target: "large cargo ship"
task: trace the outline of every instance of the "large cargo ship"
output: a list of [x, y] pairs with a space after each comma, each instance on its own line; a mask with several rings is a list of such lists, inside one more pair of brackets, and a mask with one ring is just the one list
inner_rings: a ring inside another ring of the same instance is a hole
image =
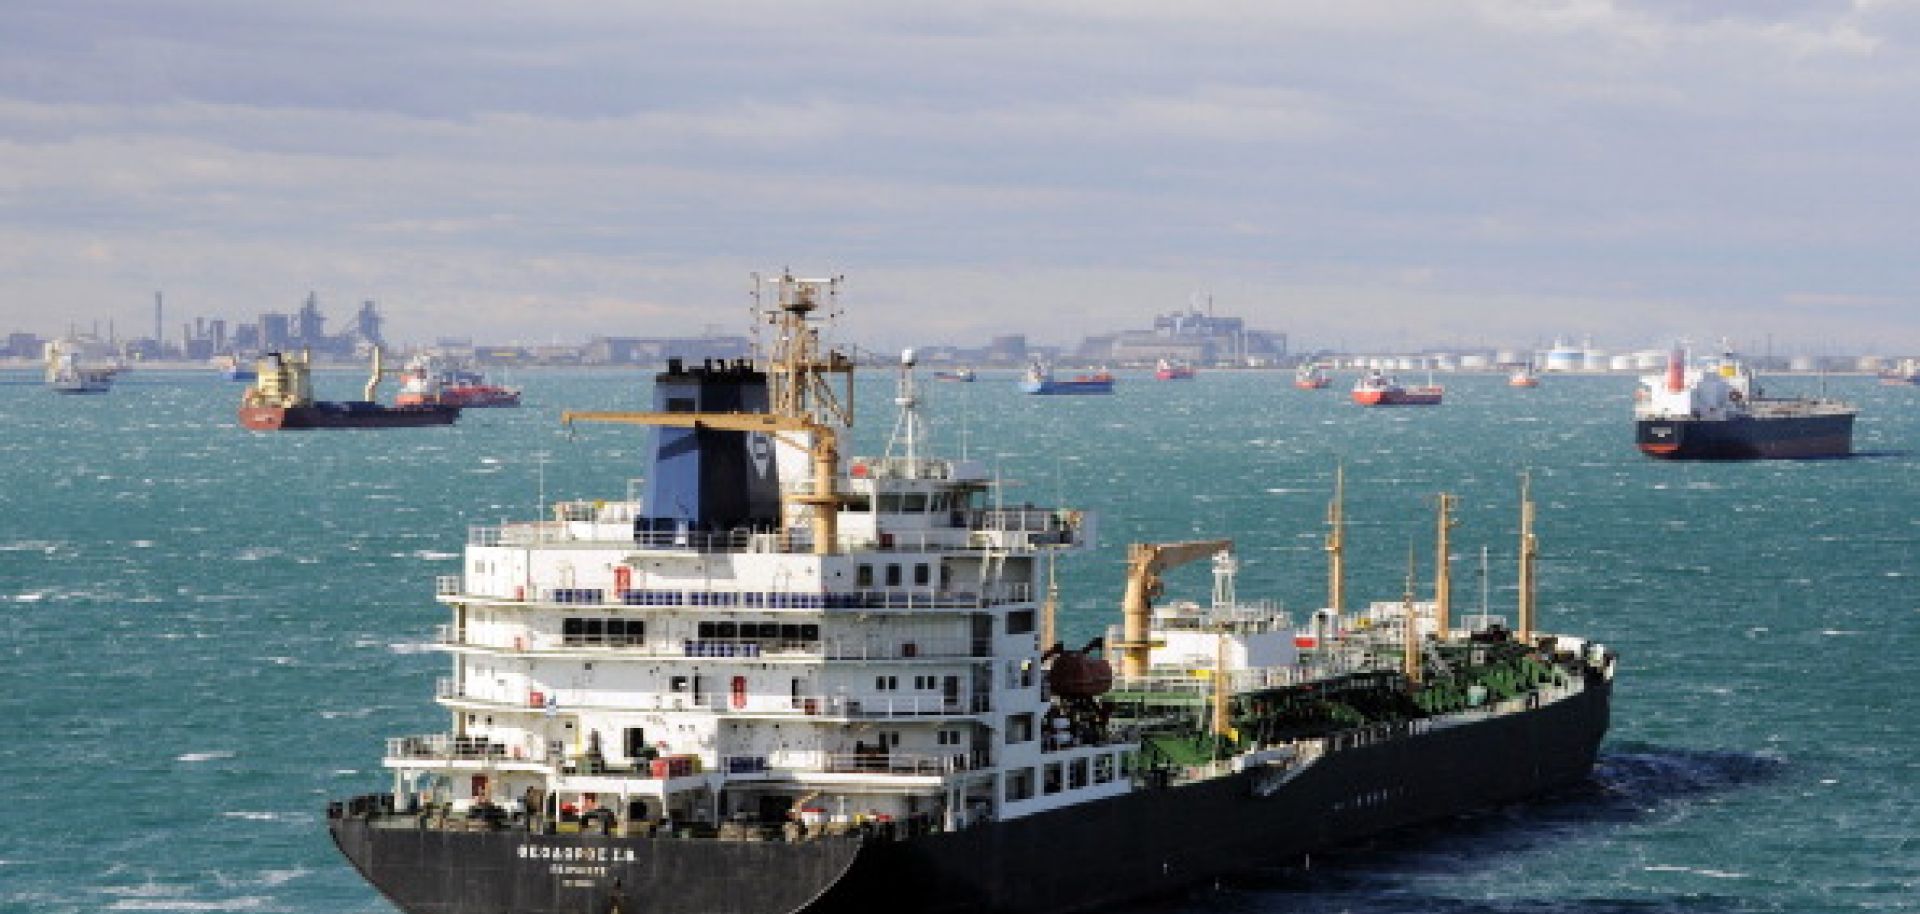
[[1709, 364], [1689, 368], [1687, 353], [1678, 347], [1671, 352], [1664, 374], [1643, 376], [1635, 397], [1636, 445], [1642, 453], [1661, 459], [1741, 459], [1849, 457], [1857, 408], [1833, 399], [1808, 397], [1768, 398], [1750, 368], [1729, 351]]
[[372, 375], [366, 387], [365, 398], [359, 401], [319, 401], [312, 396], [310, 359], [305, 352], [298, 355], [267, 352], [257, 363], [257, 380], [245, 390], [237, 415], [242, 426], [252, 430], [277, 430], [414, 427], [452, 424], [460, 414], [460, 407], [437, 404], [389, 406], [374, 401], [382, 372], [380, 351], [374, 349]]
[[[473, 529], [461, 571], [436, 587], [450, 614], [436, 641], [452, 660], [436, 696], [450, 716], [447, 731], [390, 739], [384, 759], [392, 789], [330, 804], [329, 831], [347, 860], [408, 914], [756, 914], [778, 912], [1047, 912], [1080, 910], [1170, 891], [1394, 828], [1583, 781], [1607, 727], [1614, 658], [1602, 645], [1534, 630], [1532, 506], [1524, 497], [1517, 623], [1451, 613], [1447, 536], [1455, 500], [1442, 495], [1433, 600], [1402, 599], [1347, 609], [1340, 488], [1330, 509], [1328, 605], [1298, 625], [1273, 604], [1241, 601], [1228, 540], [1131, 546], [1118, 626], [1076, 650], [1057, 631], [1052, 562], [1095, 541], [1092, 514], [1007, 501], [985, 465], [930, 456], [910, 360], [897, 381], [898, 422], [884, 454], [845, 459], [853, 361], [823, 348], [813, 318], [837, 283], [780, 276], [762, 298], [777, 340], [769, 364], [672, 365], [656, 378], [653, 413], [568, 413], [566, 420], [651, 427], [643, 498], [558, 503], [538, 520]], [[1214, 567], [1212, 600], [1155, 604], [1175, 567], [1206, 560]]]

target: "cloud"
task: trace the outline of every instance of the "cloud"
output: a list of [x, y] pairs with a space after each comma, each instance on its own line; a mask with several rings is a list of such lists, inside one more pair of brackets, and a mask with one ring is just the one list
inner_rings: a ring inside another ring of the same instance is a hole
[[[1520, 340], [1588, 329], [1662, 339], [1666, 321], [1807, 327], [1820, 304], [1803, 290], [1868, 300], [1900, 300], [1918, 278], [1905, 240], [1916, 201], [1907, 160], [1920, 135], [1908, 101], [1920, 87], [1920, 18], [1907, 3], [1476, 0], [1470, 4], [1061, 2], [913, 7], [857, 0], [808, 5], [731, 2], [646, 7], [564, 2], [261, 4], [209, 0], [79, 1], [19, 10], [0, 42], [0, 327], [51, 332], [67, 320], [142, 313], [154, 288], [215, 314], [290, 307], [315, 286], [329, 300], [380, 299], [396, 334], [423, 338], [462, 322], [479, 338], [693, 331], [738, 322], [744, 274], [785, 264], [841, 270], [880, 301], [874, 332], [894, 342], [974, 341], [1015, 328], [1049, 341], [1139, 324], [1209, 288], [1222, 309], [1299, 336], [1363, 343], [1369, 326], [1495, 328]], [[1850, 310], [1830, 335], [1920, 349], [1920, 334], [1887, 309]]]

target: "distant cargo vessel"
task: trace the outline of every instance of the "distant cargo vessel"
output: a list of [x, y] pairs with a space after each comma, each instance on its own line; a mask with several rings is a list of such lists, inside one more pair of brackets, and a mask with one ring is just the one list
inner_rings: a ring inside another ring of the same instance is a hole
[[1195, 376], [1195, 370], [1187, 363], [1163, 358], [1158, 361], [1154, 377], [1158, 380], [1192, 380]]
[[1444, 389], [1436, 385], [1405, 387], [1394, 378], [1375, 368], [1359, 379], [1352, 390], [1352, 401], [1364, 406], [1438, 405], [1442, 402]]
[[488, 408], [519, 407], [522, 390], [491, 383], [476, 369], [452, 363], [432, 356], [420, 355], [411, 359], [402, 373], [402, 386], [396, 398], [397, 406], [443, 405], [465, 408]]
[[76, 345], [63, 340], [55, 340], [46, 345], [47, 360], [45, 377], [48, 388], [56, 393], [69, 394], [103, 394], [109, 392], [116, 372], [114, 368], [98, 367], [91, 368], [80, 365], [80, 354]]
[[1893, 386], [1920, 386], [1920, 360], [1912, 359], [1904, 359], [1894, 368], [1881, 372], [1878, 376], [1879, 382], [1884, 385]]
[[1844, 457], [1851, 454], [1853, 426], [1858, 410], [1847, 403], [1824, 398], [1768, 398], [1748, 367], [1728, 351], [1712, 364], [1690, 369], [1685, 351], [1677, 348], [1671, 352], [1665, 374], [1643, 376], [1634, 407], [1637, 446], [1642, 453], [1662, 459], [1743, 459]]
[[453, 424], [460, 414], [460, 407], [444, 405], [387, 406], [373, 401], [382, 372], [379, 348], [374, 349], [372, 374], [363, 401], [316, 401], [312, 394], [310, 361], [306, 353], [296, 356], [274, 352], [267, 353], [258, 363], [258, 379], [244, 393], [238, 415], [241, 426], [254, 430], [421, 427]]
[[947, 371], [936, 371], [933, 377], [937, 381], [966, 383], [976, 381], [976, 374], [971, 368], [963, 368]]
[[1115, 381], [1113, 375], [1103, 370], [1088, 375], [1077, 375], [1067, 380], [1055, 379], [1051, 367], [1036, 360], [1029, 367], [1020, 384], [1020, 389], [1027, 394], [1053, 395], [1112, 394]]
[[257, 379], [258, 373], [255, 368], [244, 363], [236, 356], [232, 354], [226, 354], [214, 358], [211, 363], [224, 379], [231, 381], [252, 381]]

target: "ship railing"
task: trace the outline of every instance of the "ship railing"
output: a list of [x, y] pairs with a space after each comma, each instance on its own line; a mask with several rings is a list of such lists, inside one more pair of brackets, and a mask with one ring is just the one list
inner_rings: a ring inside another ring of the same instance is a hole
[[512, 697], [489, 696], [461, 690], [451, 679], [442, 679], [436, 690], [439, 697], [485, 703], [513, 709], [550, 707], [567, 710], [596, 709], [628, 711], [704, 711], [736, 714], [874, 720], [972, 716], [993, 711], [990, 695], [937, 695], [903, 696], [879, 693], [816, 695], [765, 694], [745, 692], [655, 692], [638, 695], [628, 692], [570, 689], [522, 693]]
[[391, 738], [387, 740], [386, 758], [394, 760], [497, 761], [517, 760], [520, 750], [479, 737], [460, 736], [451, 734], [430, 734]]
[[938, 459], [909, 459], [901, 457], [857, 457], [850, 463], [849, 473], [853, 478], [946, 480], [953, 478], [953, 465], [950, 461]]
[[[1315, 681], [1326, 676], [1326, 670], [1287, 666], [1243, 670], [1230, 670], [1227, 674], [1228, 689], [1236, 692], [1285, 687]], [[1113, 689], [1117, 691], [1130, 692], [1192, 694], [1208, 695], [1216, 688], [1216, 680], [1211, 677], [1185, 675], [1151, 674], [1143, 677], [1115, 677]]]
[[975, 714], [990, 711], [990, 700], [985, 696], [901, 696], [878, 693], [859, 695], [812, 696], [786, 699], [788, 710], [796, 710], [805, 715], [818, 715], [865, 719], [884, 719]]
[[832, 660], [871, 660], [964, 658], [977, 656], [975, 638], [902, 638], [878, 642], [861, 639], [856, 641], [829, 640], [826, 644], [825, 657]]
[[592, 651], [639, 657], [766, 658], [822, 659], [840, 661], [858, 661], [968, 658], [988, 655], [991, 645], [983, 639], [959, 638], [902, 638], [880, 642], [861, 639], [703, 638], [662, 641], [627, 636], [553, 635], [515, 636], [511, 645], [479, 645], [465, 639], [457, 625], [443, 624], [436, 627], [436, 644], [455, 646], [486, 646], [515, 651]]
[[648, 589], [569, 588], [541, 590], [535, 595], [546, 602], [577, 604], [582, 603], [670, 608], [701, 607], [820, 610], [913, 609], [974, 609], [1009, 603], [1031, 602], [1033, 591], [1031, 585], [1023, 584], [991, 585], [979, 591], [961, 591], [930, 588], [862, 589], [848, 592], [732, 591], [696, 589]]
[[867, 774], [921, 776], [942, 776], [967, 769], [968, 759], [965, 753], [944, 756], [890, 752], [865, 752], [839, 753], [798, 751], [777, 753], [772, 755], [729, 755], [720, 757], [721, 771], [734, 776], [780, 776], [794, 774]]

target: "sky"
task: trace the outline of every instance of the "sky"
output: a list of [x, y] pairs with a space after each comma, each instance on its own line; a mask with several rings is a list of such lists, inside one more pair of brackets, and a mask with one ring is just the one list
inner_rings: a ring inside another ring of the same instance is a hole
[[380, 303], [391, 339], [574, 344], [595, 336], [745, 331], [751, 272], [844, 275], [845, 335], [872, 346], [980, 342], [1000, 332], [1061, 344], [1206, 302], [1307, 348], [1365, 349], [1543, 343], [1561, 336], [1619, 349], [1724, 337], [1799, 352], [1920, 353], [1920, 0], [1137, 0], [669, 2], [438, 0], [0, 0], [0, 329], [51, 334], [111, 318], [122, 335], [151, 334], [153, 292], [165, 291], [170, 338], [190, 313], [239, 319], [296, 308], [311, 290], [339, 325], [363, 298]]

